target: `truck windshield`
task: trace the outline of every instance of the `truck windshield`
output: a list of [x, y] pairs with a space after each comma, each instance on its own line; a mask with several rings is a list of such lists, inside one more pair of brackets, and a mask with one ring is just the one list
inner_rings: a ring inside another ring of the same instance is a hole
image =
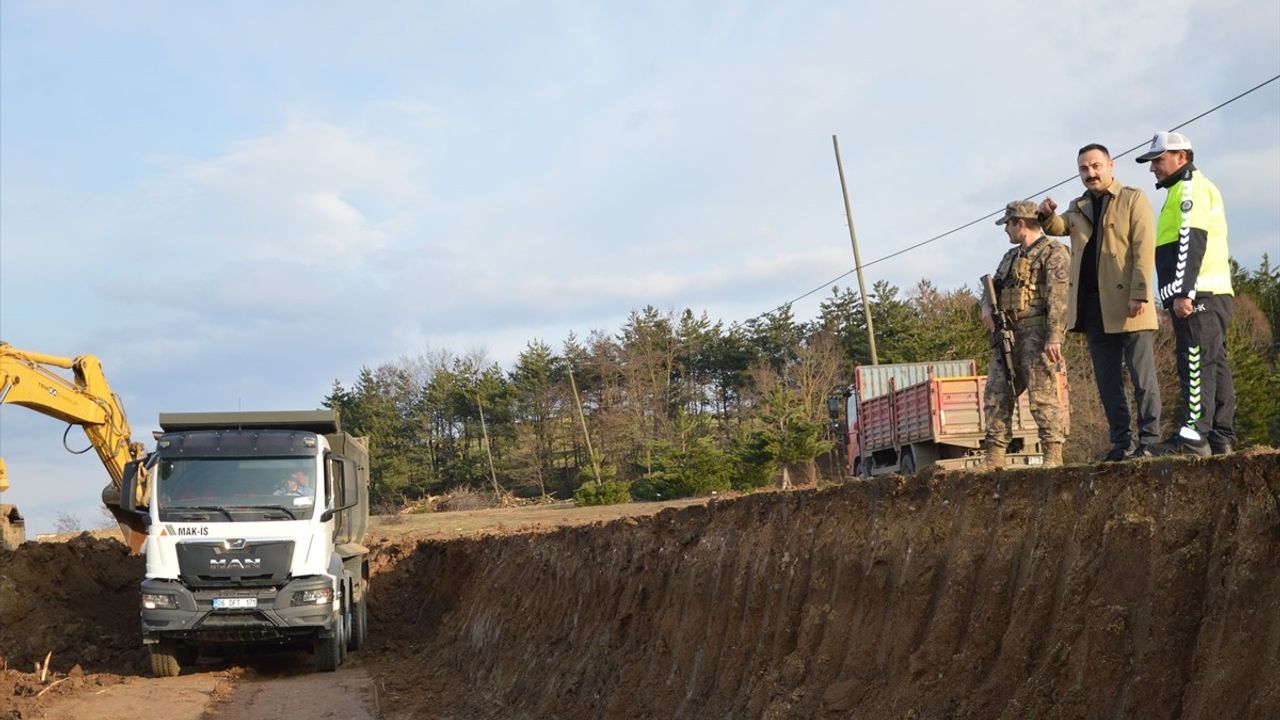
[[292, 457], [288, 458], [180, 458], [159, 460], [157, 476], [158, 509], [166, 515], [184, 510], [214, 514], [213, 520], [284, 519], [300, 519], [310, 516], [316, 498], [315, 463], [314, 458]]

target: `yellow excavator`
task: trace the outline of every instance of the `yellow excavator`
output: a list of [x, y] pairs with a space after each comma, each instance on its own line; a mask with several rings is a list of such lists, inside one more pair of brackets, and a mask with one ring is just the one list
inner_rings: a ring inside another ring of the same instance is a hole
[[[146, 454], [143, 444], [132, 440], [132, 432], [119, 398], [110, 388], [98, 359], [90, 354], [69, 358], [17, 349], [0, 341], [0, 404], [20, 405], [68, 423], [67, 433], [74, 424], [80, 426], [110, 475], [111, 481], [102, 492], [103, 502], [118, 522], [123, 536], [135, 555], [142, 546], [146, 532], [138, 514], [122, 509], [120, 499], [121, 488], [126, 472], [137, 472], [138, 508], [146, 505], [148, 472], [143, 461]], [[0, 547], [11, 547], [22, 542], [25, 532], [23, 520], [14, 505], [0, 505]], [[9, 487], [5, 465], [0, 457], [0, 494]], [[53, 368], [71, 370], [73, 377], [69, 379]], [[68, 440], [64, 432], [64, 447]]]

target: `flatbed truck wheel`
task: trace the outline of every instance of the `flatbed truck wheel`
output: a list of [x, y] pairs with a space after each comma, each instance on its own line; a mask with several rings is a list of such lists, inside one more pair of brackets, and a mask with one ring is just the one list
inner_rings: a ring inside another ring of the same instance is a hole
[[907, 476], [914, 474], [917, 469], [913, 454], [909, 451], [905, 451], [900, 458], [900, 475]]

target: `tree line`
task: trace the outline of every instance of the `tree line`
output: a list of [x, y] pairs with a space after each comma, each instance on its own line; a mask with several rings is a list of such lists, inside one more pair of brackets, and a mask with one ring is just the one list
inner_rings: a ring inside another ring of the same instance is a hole
[[[350, 388], [336, 380], [322, 405], [339, 410], [346, 430], [371, 440], [371, 497], [385, 509], [459, 488], [483, 489], [496, 495], [575, 497], [586, 503], [669, 498], [795, 482], [815, 483], [820, 474], [840, 475], [837, 430], [828, 416], [827, 397], [844, 392], [855, 365], [870, 362], [864, 302], [852, 288], [833, 287], [812, 320], [797, 320], [788, 305], [745, 322], [726, 324], [690, 310], [662, 312], [651, 306], [632, 312], [617, 333], [595, 330], [583, 339], [571, 334], [557, 346], [531, 339], [509, 370], [479, 352], [428, 351], [360, 371]], [[967, 288], [940, 290], [924, 279], [906, 293], [882, 280], [869, 293], [880, 363], [976, 358], [984, 372], [990, 350], [980, 322], [977, 297]], [[1233, 263], [1237, 302], [1228, 342], [1237, 388], [1239, 445], [1280, 444], [1280, 347], [1273, 332], [1280, 322], [1280, 274], [1265, 255], [1259, 268], [1249, 273]], [[1067, 445], [1068, 462], [1088, 461], [1106, 448], [1106, 429], [1084, 340], [1073, 332], [1064, 347], [1072, 396], [1072, 433]], [[1170, 426], [1179, 413], [1172, 333], [1165, 321], [1157, 336], [1157, 361], [1163, 391], [1165, 424]]]

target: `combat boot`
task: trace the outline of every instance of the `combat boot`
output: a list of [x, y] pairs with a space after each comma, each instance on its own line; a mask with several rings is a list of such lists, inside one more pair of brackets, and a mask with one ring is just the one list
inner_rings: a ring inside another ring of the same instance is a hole
[[989, 444], [986, 449], [986, 456], [982, 464], [978, 466], [978, 470], [985, 470], [1002, 469], [1006, 467], [1006, 460], [1005, 447]]
[[1045, 442], [1044, 447], [1042, 466], [1047, 468], [1060, 467], [1063, 465], [1062, 453], [1063, 447], [1063, 442]]

